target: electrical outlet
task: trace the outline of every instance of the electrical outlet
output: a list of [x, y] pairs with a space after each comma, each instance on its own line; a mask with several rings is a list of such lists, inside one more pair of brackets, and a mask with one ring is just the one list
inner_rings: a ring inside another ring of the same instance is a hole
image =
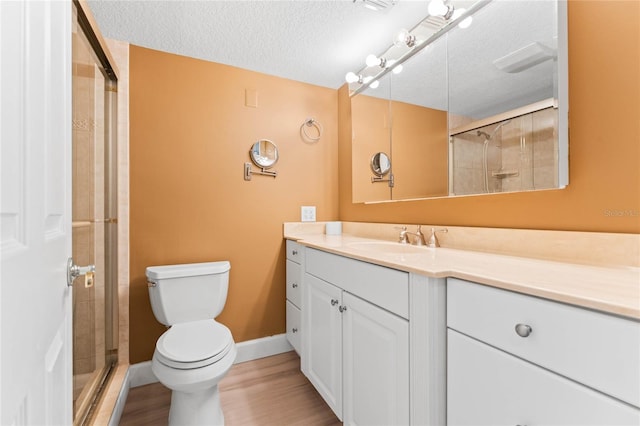
[[301, 206], [301, 221], [304, 222], [315, 222], [316, 220], [316, 207], [314, 206]]

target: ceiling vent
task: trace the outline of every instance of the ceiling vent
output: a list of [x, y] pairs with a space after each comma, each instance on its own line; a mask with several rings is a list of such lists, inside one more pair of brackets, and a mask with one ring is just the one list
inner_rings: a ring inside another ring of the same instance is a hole
[[377, 11], [385, 11], [392, 7], [396, 4], [397, 0], [353, 0], [354, 3], [360, 4], [369, 9]]

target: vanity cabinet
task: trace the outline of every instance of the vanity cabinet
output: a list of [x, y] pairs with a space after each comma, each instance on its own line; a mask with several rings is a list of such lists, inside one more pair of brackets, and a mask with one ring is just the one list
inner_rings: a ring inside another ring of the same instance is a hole
[[447, 417], [449, 425], [543, 424], [566, 425], [639, 425], [640, 419], [640, 322], [451, 278], [447, 282], [447, 336], [448, 340], [447, 387]]
[[304, 253], [304, 247], [293, 240], [286, 240], [286, 335], [287, 339], [299, 355], [301, 354], [301, 336], [302, 332], [301, 321], [301, 308], [303, 275]]
[[409, 424], [409, 332], [408, 309], [408, 273], [347, 258], [308, 248], [305, 254], [305, 284], [303, 294], [303, 337], [302, 370], [338, 417], [349, 425], [368, 425], [377, 424], [392, 425]]

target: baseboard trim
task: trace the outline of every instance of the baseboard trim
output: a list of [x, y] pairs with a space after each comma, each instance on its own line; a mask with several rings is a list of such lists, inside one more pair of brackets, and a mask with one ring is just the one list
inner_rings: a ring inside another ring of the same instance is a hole
[[[291, 351], [293, 348], [286, 338], [286, 333], [241, 342], [236, 344], [237, 354], [234, 364], [250, 361]], [[142, 362], [130, 365], [127, 373], [125, 385], [123, 385], [123, 390], [126, 386], [126, 393], [131, 388], [158, 382], [151, 368], [151, 361]]]
[[249, 361], [283, 353], [293, 350], [293, 348], [286, 338], [286, 333], [255, 339], [238, 343], [236, 345], [238, 353], [236, 357], [235, 364]]

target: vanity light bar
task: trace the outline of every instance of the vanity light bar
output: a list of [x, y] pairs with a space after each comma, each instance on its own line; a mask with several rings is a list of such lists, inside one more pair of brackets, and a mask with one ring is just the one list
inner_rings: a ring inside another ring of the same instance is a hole
[[[371, 83], [378, 80], [396, 67], [412, 57], [416, 54], [454, 28], [463, 21], [491, 2], [493, 0], [479, 0], [466, 10], [448, 23], [432, 34], [425, 40], [418, 43], [406, 53], [400, 57], [394, 62], [392, 67], [387, 67], [383, 68], [374, 76], [370, 77], [368, 82], [366, 78], [361, 84], [358, 80], [359, 87], [349, 94], [351, 98], [369, 88]], [[414, 26], [409, 33], [413, 33], [423, 22], [424, 20]], [[363, 72], [361, 70], [359, 73], [354, 75], [359, 75]], [[427, 17], [428, 20], [435, 17]]]

